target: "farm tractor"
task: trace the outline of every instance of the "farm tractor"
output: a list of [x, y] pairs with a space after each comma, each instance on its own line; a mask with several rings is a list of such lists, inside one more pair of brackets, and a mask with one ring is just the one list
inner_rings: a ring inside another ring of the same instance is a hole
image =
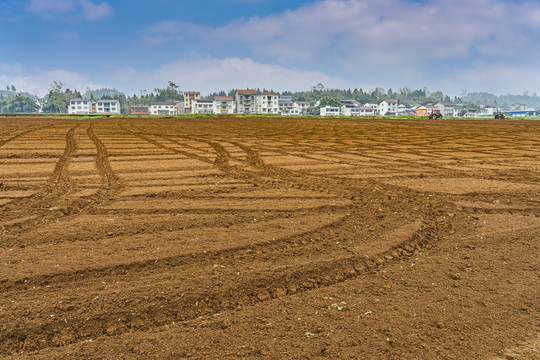
[[428, 119], [442, 119], [442, 115], [440, 110], [433, 110], [429, 115]]
[[505, 115], [502, 113], [500, 112], [496, 112], [494, 118], [497, 119], [505, 119]]

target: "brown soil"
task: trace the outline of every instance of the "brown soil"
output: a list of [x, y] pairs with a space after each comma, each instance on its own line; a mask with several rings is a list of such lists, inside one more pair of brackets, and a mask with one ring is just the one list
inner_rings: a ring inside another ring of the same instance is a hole
[[539, 245], [540, 231], [540, 123], [521, 121], [443, 121], [255, 118], [233, 119], [125, 119], [77, 120], [34, 118], [5, 118], [0, 121], [0, 357], [18, 359], [177, 359], [184, 358], [215, 359], [262, 358], [277, 359], [540, 359]]

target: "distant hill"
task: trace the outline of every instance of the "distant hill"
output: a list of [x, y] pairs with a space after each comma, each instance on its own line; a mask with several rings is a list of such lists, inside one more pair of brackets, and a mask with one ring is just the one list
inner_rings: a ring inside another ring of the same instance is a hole
[[38, 99], [38, 97], [29, 93], [25, 92], [10, 91], [4, 90], [0, 90], [0, 97], [4, 98], [2, 99], [7, 99], [11, 97], [13, 97], [17, 95], [20, 95], [29, 97], [33, 99]]
[[506, 95], [497, 96], [493, 94], [484, 92], [472, 92], [461, 96], [461, 100], [465, 103], [470, 102], [478, 104], [497, 105], [507, 105], [511, 106], [513, 104], [526, 104], [531, 107], [540, 107], [540, 97], [538, 97], [536, 93], [531, 94], [515, 95], [510, 94]]
[[105, 96], [113, 97], [117, 95], [124, 96], [126, 96], [121, 92], [115, 89], [106, 88], [102, 88], [100, 89], [94, 89], [96, 90], [87, 89], [87, 91], [81, 96], [85, 99], [90, 99], [92, 93], [94, 97], [96, 99], [100, 99]]

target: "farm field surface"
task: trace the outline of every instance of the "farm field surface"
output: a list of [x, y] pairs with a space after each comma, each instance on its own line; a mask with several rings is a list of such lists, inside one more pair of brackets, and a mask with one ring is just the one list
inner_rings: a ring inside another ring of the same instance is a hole
[[290, 359], [540, 359], [540, 194], [540, 121], [499, 120], [296, 119], [274, 118], [159, 119], [131, 118], [89, 119], [0, 117], [0, 359], [227, 359], [250, 358]]

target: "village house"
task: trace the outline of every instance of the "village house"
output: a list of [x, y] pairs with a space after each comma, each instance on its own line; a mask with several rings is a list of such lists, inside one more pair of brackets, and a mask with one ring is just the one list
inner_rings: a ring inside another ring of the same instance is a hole
[[291, 114], [296, 115], [306, 115], [309, 107], [310, 106], [309, 102], [305, 101], [295, 101], [293, 104], [293, 108]]
[[340, 108], [338, 107], [333, 107], [328, 105], [324, 107], [321, 107], [320, 110], [320, 115], [323, 116], [339, 116], [340, 114]]
[[279, 110], [278, 108], [278, 113], [281, 115], [290, 115], [294, 113], [294, 104], [292, 100], [292, 96], [290, 95], [284, 95], [279, 97], [278, 104]]
[[359, 109], [359, 102], [355, 100], [341, 100], [342, 105], [341, 108], [340, 114], [344, 116], [359, 116], [360, 113], [358, 107]]
[[398, 105], [396, 100], [384, 100], [379, 104], [378, 113], [380, 115], [396, 115], [397, 113], [397, 107]]
[[153, 115], [175, 115], [175, 107], [176, 103], [174, 102], [155, 102], [157, 103], [152, 103], [149, 108], [150, 114]]
[[196, 91], [188, 91], [184, 92], [184, 112], [182, 113], [188, 114], [192, 112], [192, 104], [194, 100], [196, 100], [200, 99], [200, 92]]
[[456, 108], [453, 103], [444, 102], [440, 102], [434, 105], [434, 110], [439, 110], [444, 118], [445, 117], [451, 117], [460, 116], [458, 115], [460, 114], [456, 115]]
[[368, 107], [373, 108], [376, 114], [378, 113], [379, 105], [380, 104], [370, 103], [366, 103], [365, 102], [364, 107]]
[[270, 92], [266, 92], [262, 94], [255, 96], [256, 102], [256, 113], [263, 114], [278, 114], [279, 110], [278, 99], [278, 95]]
[[231, 96], [215, 96], [213, 103], [213, 112], [216, 114], [233, 114], [235, 111], [235, 102], [233, 97]]
[[371, 107], [359, 106], [358, 108], [359, 116], [373, 116], [376, 114], [375, 109]]
[[256, 91], [247, 89], [245, 90], [236, 90], [235, 98], [236, 112], [240, 114], [247, 114], [256, 112], [256, 103], [255, 101]]
[[121, 108], [119, 100], [110, 100], [106, 99], [94, 101], [93, 100], [75, 99], [70, 99], [68, 106], [68, 114], [90, 114], [94, 113], [109, 114], [114, 114], [112, 113], [121, 114]]
[[92, 101], [90, 100], [76, 99], [72, 99], [69, 101], [68, 110], [68, 114], [87, 114], [91, 113], [92, 109]]
[[126, 114], [131, 115], [150, 115], [149, 107], [147, 106], [129, 106], [127, 107], [126, 108]]
[[193, 99], [191, 103], [192, 104], [191, 109], [191, 113], [194, 114], [210, 114], [214, 113], [214, 101], [212, 100], [198, 99]]

